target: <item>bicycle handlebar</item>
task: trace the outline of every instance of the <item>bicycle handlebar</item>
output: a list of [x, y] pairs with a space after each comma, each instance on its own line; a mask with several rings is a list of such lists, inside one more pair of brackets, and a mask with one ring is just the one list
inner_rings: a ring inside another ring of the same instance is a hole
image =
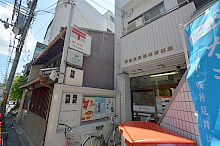
[[110, 116], [112, 117], [108, 116], [103, 118], [103, 119], [107, 119], [112, 118], [114, 119], [119, 116], [117, 115], [113, 116]]
[[71, 127], [63, 123], [59, 123], [58, 125], [61, 125], [67, 127], [69, 129], [71, 129]]

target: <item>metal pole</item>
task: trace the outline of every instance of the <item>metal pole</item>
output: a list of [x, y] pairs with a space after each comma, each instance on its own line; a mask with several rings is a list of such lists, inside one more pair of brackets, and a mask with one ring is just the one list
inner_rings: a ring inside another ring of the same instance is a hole
[[74, 4], [74, 2], [71, 2], [71, 0], [70, 1], [70, 5], [71, 3], [70, 8], [68, 21], [67, 28], [65, 38], [64, 45], [63, 49], [61, 62], [60, 67], [60, 72], [58, 82], [59, 84], [63, 84], [64, 82], [64, 78], [66, 70], [64, 69], [66, 69], [66, 65], [67, 53], [70, 40], [71, 25], [73, 12]]
[[29, 14], [29, 16], [26, 23], [25, 22], [24, 30], [20, 38], [19, 44], [18, 45], [16, 49], [16, 54], [14, 60], [9, 77], [6, 87], [6, 91], [5, 89], [3, 96], [4, 99], [2, 103], [1, 110], [2, 116], [4, 116], [6, 104], [7, 102], [8, 96], [10, 92], [11, 87], [14, 77], [17, 67], [20, 57], [24, 43], [26, 36], [28, 30], [31, 22], [34, 15], [34, 13], [37, 3], [38, 0], [33, 0]]
[[189, 63], [189, 61], [188, 53], [187, 49], [188, 51], [187, 46], [185, 41], [184, 32], [186, 28], [183, 24], [180, 24], [179, 27], [181, 35], [182, 42], [183, 44], [184, 51], [186, 63], [187, 67]]

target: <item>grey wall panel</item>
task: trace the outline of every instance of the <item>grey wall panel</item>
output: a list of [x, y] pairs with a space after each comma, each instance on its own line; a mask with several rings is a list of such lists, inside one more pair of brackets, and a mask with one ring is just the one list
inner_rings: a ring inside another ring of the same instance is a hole
[[114, 34], [110, 33], [95, 31], [84, 31], [87, 33], [92, 37], [91, 54], [89, 57], [84, 57], [83, 69], [84, 71], [83, 86], [96, 88], [107, 89], [113, 90], [114, 88]]

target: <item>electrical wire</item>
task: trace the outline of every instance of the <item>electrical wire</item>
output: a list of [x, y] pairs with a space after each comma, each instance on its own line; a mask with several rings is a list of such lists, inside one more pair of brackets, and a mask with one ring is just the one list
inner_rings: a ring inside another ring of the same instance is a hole
[[37, 36], [39, 33], [40, 32], [42, 31], [44, 27], [49, 23], [47, 22], [51, 22], [53, 20], [51, 19], [45, 23], [39, 30], [38, 32], [33, 35], [33, 37]]
[[41, 10], [38, 10], [35, 12], [44, 11], [49, 8], [57, 4], [57, 2], [55, 3], [50, 6], [46, 8]]
[[84, 19], [90, 28], [92, 29], [92, 28], [84, 16], [77, 7], [76, 5], [77, 10], [79, 11], [81, 15]]
[[[95, 1], [93, 0], [89, 0], [98, 6], [106, 10], [107, 11], [108, 11], [110, 10], [106, 8], [101, 5]], [[122, 15], [115, 13], [115, 15], [117, 15], [121, 17]]]
[[[37, 15], [44, 15], [50, 13], [51, 14], [55, 14], [55, 11], [61, 8], [66, 7], [62, 4], [61, 4], [57, 5], [57, 6], [46, 11], [41, 11], [37, 12], [36, 16]], [[42, 12], [43, 12], [43, 13], [42, 14]]]

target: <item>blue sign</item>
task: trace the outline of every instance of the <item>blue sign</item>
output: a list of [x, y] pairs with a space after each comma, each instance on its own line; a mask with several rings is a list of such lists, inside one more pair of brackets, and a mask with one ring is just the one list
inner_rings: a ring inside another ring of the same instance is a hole
[[214, 5], [207, 11], [201, 16], [195, 20], [188, 26], [186, 30], [189, 48], [190, 61], [191, 67], [188, 73], [187, 79], [195, 107], [196, 111], [198, 114], [197, 120], [200, 136], [201, 141], [203, 146], [215, 146], [220, 145], [220, 38], [220, 1], [219, 1]]

